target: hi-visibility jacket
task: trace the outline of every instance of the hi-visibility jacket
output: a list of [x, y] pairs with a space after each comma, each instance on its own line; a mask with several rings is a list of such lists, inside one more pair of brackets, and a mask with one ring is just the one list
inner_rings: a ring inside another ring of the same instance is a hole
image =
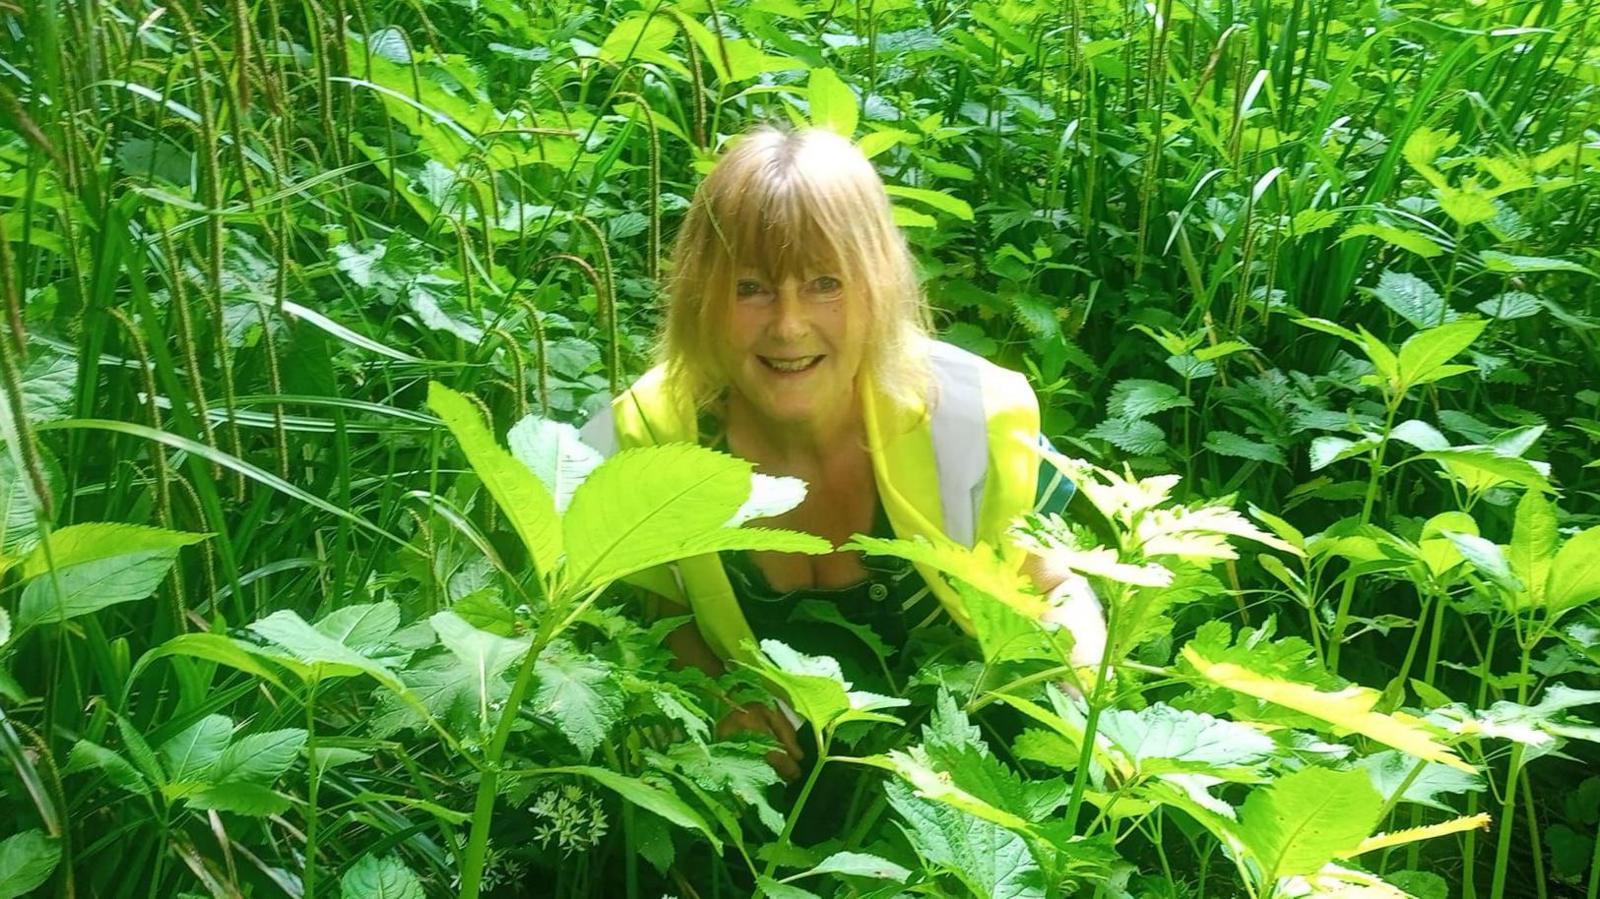
[[[932, 401], [912, 408], [892, 401], [869, 382], [862, 391], [862, 410], [878, 495], [897, 538], [950, 539], [969, 547], [981, 540], [1000, 549], [1008, 563], [1020, 566], [1023, 554], [1003, 537], [1015, 517], [1033, 509], [1040, 459], [1037, 449], [1041, 424], [1037, 398], [1024, 377], [952, 345], [937, 341], [929, 343]], [[698, 442], [699, 421], [691, 401], [666, 386], [664, 369], [658, 367], [646, 373], [583, 429], [584, 439], [607, 456], [621, 449], [678, 442]], [[756, 642], [717, 555], [710, 554], [683, 560], [633, 581], [691, 608], [699, 630], [713, 650], [723, 659], [749, 659], [745, 646]], [[917, 566], [932, 592], [961, 627], [971, 630], [961, 599], [935, 571]]]

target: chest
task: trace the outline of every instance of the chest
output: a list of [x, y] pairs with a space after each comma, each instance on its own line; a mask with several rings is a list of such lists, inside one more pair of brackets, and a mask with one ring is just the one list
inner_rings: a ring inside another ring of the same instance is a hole
[[[800, 477], [809, 484], [805, 500], [788, 513], [759, 521], [759, 525], [800, 531], [822, 537], [837, 546], [856, 534], [872, 533], [877, 507], [877, 493], [870, 457], [864, 448], [852, 448], [809, 470], [783, 466], [756, 464], [762, 474]], [[785, 591], [814, 587], [826, 588], [848, 586], [868, 577], [859, 553], [848, 551], [816, 556], [788, 553], [756, 552], [749, 555], [773, 589]]]

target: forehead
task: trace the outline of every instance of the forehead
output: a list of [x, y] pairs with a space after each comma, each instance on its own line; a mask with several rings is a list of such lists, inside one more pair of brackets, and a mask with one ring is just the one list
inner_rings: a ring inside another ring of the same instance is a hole
[[714, 223], [724, 257], [735, 274], [753, 273], [779, 280], [842, 270], [859, 252], [852, 252], [851, 205], [847, 196], [788, 171], [776, 177], [754, 178], [716, 204]]

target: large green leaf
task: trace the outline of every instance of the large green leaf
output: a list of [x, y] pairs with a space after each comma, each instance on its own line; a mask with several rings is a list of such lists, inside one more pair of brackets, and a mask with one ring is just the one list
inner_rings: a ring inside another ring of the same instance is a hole
[[395, 856], [378, 856], [369, 854], [362, 857], [344, 873], [340, 881], [341, 899], [424, 899], [425, 893], [417, 876]]
[[290, 728], [248, 735], [234, 742], [223, 751], [210, 772], [210, 781], [219, 784], [238, 782], [268, 786], [283, 775], [300, 755], [306, 744], [307, 733], [304, 729]]
[[1194, 771], [1224, 774], [1223, 769], [1254, 766], [1268, 759], [1277, 747], [1274, 741], [1262, 731], [1247, 725], [1215, 718], [1211, 715], [1176, 709], [1162, 702], [1140, 710], [1106, 709], [1100, 718], [1099, 733], [1132, 762], [1140, 773], [1147, 775], [1176, 771]]
[[534, 702], [539, 713], [558, 727], [586, 759], [591, 755], [622, 716], [624, 705], [622, 691], [613, 678], [610, 666], [596, 657], [584, 654], [565, 642], [557, 641], [546, 648], [535, 664], [537, 683]]
[[71, 749], [62, 773], [69, 774], [90, 770], [100, 770], [116, 786], [131, 793], [142, 795], [149, 794], [150, 786], [131, 762], [115, 751], [87, 740], [79, 740]]
[[947, 871], [959, 879], [971, 895], [994, 899], [1043, 899], [1047, 894], [1044, 875], [1022, 837], [1000, 826], [973, 816], [954, 807], [919, 798], [904, 783], [890, 782], [885, 788], [890, 804], [900, 816], [916, 852], [934, 869]]
[[604, 461], [599, 452], [583, 443], [576, 428], [569, 424], [556, 422], [530, 414], [513, 426], [506, 435], [510, 452], [536, 475], [553, 497], [557, 511], [565, 513], [578, 486]]
[[568, 589], [583, 592], [649, 568], [683, 558], [731, 549], [750, 549], [821, 554], [834, 549], [825, 539], [789, 531], [728, 527], [752, 492], [752, 464], [721, 453], [685, 443], [622, 451], [595, 470], [577, 491], [562, 523], [568, 552]]
[[398, 628], [400, 621], [400, 610], [395, 602], [386, 600], [376, 603], [352, 605], [337, 609], [318, 621], [314, 626], [317, 631], [360, 652], [370, 652], [385, 648]]
[[[175, 563], [179, 548], [203, 540], [207, 536], [123, 524], [96, 523], [66, 527], [49, 537], [50, 557], [41, 543], [22, 563], [22, 576], [28, 579], [17, 611], [18, 627], [60, 622], [85, 615], [113, 605], [142, 600], [152, 595]], [[56, 571], [50, 572], [50, 561], [55, 561]]]
[[497, 443], [476, 409], [466, 397], [436, 382], [430, 382], [428, 404], [452, 432], [472, 467], [524, 543], [539, 574], [548, 578], [556, 572], [562, 553], [562, 526], [551, 494], [531, 471]]
[[1600, 526], [1580, 532], [1567, 540], [1550, 564], [1545, 596], [1551, 614], [1557, 614], [1600, 598]]
[[1378, 285], [1371, 291], [1376, 298], [1415, 327], [1421, 329], [1434, 327], [1445, 323], [1449, 314], [1444, 300], [1434, 288], [1416, 275], [1386, 270], [1381, 274]]
[[1278, 779], [1273, 785], [1251, 791], [1243, 807], [1238, 836], [1261, 868], [1263, 886], [1274, 885], [1279, 878], [1314, 873], [1332, 860], [1349, 854], [1376, 829], [1383, 802], [1365, 772], [1308, 767]]
[[531, 649], [532, 637], [507, 638], [476, 628], [451, 611], [435, 613], [428, 621], [438, 635], [442, 644], [455, 656], [470, 673], [477, 697], [480, 726], [487, 728], [491, 725], [488, 711], [494, 684], [506, 670], [523, 658]]
[[11, 899], [27, 895], [45, 883], [60, 861], [61, 849], [58, 841], [36, 829], [18, 833], [0, 842], [0, 899]]
[[1552, 560], [1557, 553], [1559, 537], [1555, 509], [1540, 491], [1529, 490], [1524, 492], [1517, 506], [1514, 527], [1507, 553], [1511, 569], [1528, 591], [1530, 602], [1536, 607], [1544, 605], [1546, 598], [1546, 583]]
[[1405, 341], [1398, 354], [1399, 380], [1405, 388], [1435, 381], [1457, 372], [1445, 366], [1448, 361], [1468, 348], [1484, 330], [1488, 320], [1479, 319], [1445, 324], [1422, 331]]
[[812, 68], [809, 73], [807, 94], [810, 111], [810, 121], [813, 126], [828, 129], [847, 138], [852, 138], [856, 130], [860, 113], [859, 103], [853, 91], [829, 68]]
[[311, 677], [341, 677], [366, 674], [397, 693], [404, 693], [404, 687], [387, 666], [322, 633], [291, 610], [281, 610], [249, 625], [249, 629], [277, 646], [291, 658], [311, 667]]
[[[1433, 762], [1420, 762], [1394, 750], [1385, 750], [1363, 758], [1356, 763], [1357, 767], [1366, 771], [1374, 786], [1387, 803], [1404, 786], [1401, 800], [1452, 813], [1455, 809], [1439, 798], [1439, 794], [1455, 794], [1465, 792], [1482, 792], [1485, 788], [1481, 777]], [[1419, 763], [1423, 766], [1421, 772], [1413, 775], [1414, 770]]]
[[822, 732], [846, 717], [862, 717], [882, 709], [909, 705], [907, 700], [861, 691], [853, 691], [851, 682], [845, 680], [836, 659], [825, 656], [810, 656], [796, 651], [776, 640], [763, 640], [760, 647], [763, 653], [757, 656], [756, 665], [761, 674], [783, 690], [798, 713]]
[[209, 782], [211, 771], [228, 747], [233, 731], [233, 722], [224, 715], [210, 715], [201, 719], [161, 745], [158, 751], [169, 781], [177, 785]]

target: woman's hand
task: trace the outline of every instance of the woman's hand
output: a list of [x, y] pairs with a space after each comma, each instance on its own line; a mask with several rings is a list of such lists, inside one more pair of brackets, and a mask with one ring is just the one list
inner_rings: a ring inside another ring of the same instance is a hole
[[770, 735], [776, 739], [782, 748], [768, 753], [766, 759], [785, 781], [793, 781], [801, 775], [799, 763], [804, 760], [805, 754], [799, 743], [795, 729], [781, 710], [761, 702], [753, 702], [734, 709], [717, 725], [717, 736], [722, 739], [739, 732], [752, 732]]

